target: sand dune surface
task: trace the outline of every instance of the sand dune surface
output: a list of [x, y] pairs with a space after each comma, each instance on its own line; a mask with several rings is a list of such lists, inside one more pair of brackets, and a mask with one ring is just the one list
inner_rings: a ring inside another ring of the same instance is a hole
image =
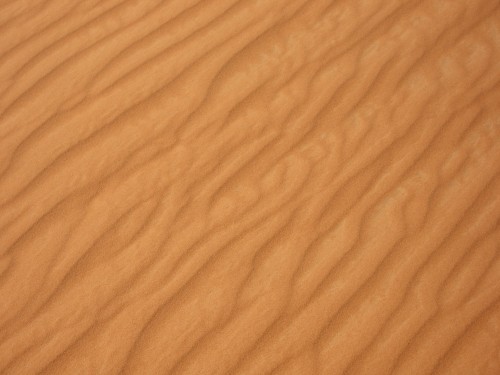
[[500, 1], [491, 0], [0, 0], [0, 374], [338, 375], [499, 375], [500, 363]]

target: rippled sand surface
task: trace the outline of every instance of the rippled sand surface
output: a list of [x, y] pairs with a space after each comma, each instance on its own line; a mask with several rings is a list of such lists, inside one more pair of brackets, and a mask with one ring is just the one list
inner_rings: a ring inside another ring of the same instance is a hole
[[338, 375], [499, 375], [500, 363], [500, 1], [489, 0], [0, 0], [0, 374], [11, 374]]

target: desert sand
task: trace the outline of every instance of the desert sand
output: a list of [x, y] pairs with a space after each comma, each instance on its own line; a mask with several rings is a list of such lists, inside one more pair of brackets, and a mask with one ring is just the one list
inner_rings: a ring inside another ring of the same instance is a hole
[[489, 0], [0, 0], [0, 374], [11, 374], [338, 375], [499, 375], [500, 363], [500, 1]]

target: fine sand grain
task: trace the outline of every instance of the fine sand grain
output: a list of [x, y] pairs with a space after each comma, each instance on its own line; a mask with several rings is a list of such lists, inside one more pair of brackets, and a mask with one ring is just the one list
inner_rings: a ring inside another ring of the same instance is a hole
[[499, 375], [500, 367], [500, 0], [0, 0], [0, 375], [62, 374], [333, 375]]

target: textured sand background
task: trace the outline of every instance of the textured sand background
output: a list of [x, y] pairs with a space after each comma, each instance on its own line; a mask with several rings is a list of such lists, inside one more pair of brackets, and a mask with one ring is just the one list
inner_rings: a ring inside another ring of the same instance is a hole
[[495, 0], [0, 0], [0, 374], [76, 374], [383, 375], [499, 375], [500, 367], [500, 3]]

